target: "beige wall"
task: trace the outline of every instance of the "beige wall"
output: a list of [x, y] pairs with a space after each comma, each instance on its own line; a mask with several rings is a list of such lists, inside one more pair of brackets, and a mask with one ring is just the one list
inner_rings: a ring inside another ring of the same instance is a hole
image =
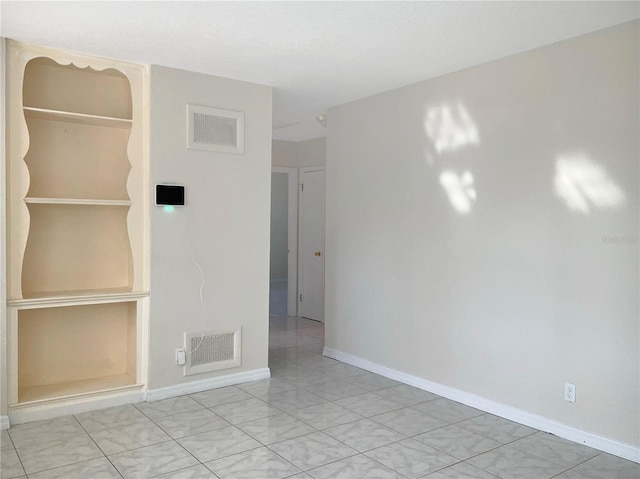
[[288, 141], [276, 140], [272, 140], [272, 166], [284, 167], [297, 168], [299, 162], [297, 154], [297, 143]]
[[300, 161], [299, 167], [304, 167], [324, 165], [326, 164], [326, 146], [327, 144], [326, 137], [297, 142], [298, 153], [299, 163]]
[[6, 299], [6, 227], [6, 189], [5, 178], [6, 164], [5, 160], [6, 152], [6, 130], [5, 126], [6, 106], [5, 100], [6, 88], [6, 80], [5, 76], [6, 72], [5, 63], [6, 42], [5, 38], [0, 37], [0, 64], [2, 68], [0, 72], [0, 125], [4, 125], [0, 128], [0, 416], [7, 416], [8, 412], [7, 381], [7, 358], [6, 354], [7, 350], [6, 325], [7, 318]]
[[[336, 107], [329, 111], [327, 174], [326, 312], [327, 346], [391, 368], [542, 416], [582, 430], [635, 446], [639, 445], [639, 246], [639, 62], [638, 21]], [[572, 404], [563, 400], [564, 382], [576, 384], [577, 402]]]
[[326, 137], [297, 142], [293, 142], [278, 140], [273, 140], [272, 145], [272, 160], [273, 166], [296, 168], [325, 165], [326, 161]]
[[[169, 213], [153, 205], [151, 212], [151, 282], [149, 387], [153, 389], [214, 376], [267, 367], [269, 258], [269, 215], [271, 168], [271, 88], [263, 86], [152, 65], [150, 101], [150, 177], [152, 183], [173, 182], [186, 186], [186, 206]], [[181, 368], [175, 364], [174, 349], [182, 345], [184, 331], [201, 331], [199, 298], [200, 274], [192, 259], [198, 262], [205, 276], [204, 299], [205, 326], [207, 330], [232, 329], [242, 325], [243, 352], [242, 367], [202, 375], [183, 377]], [[186, 107], [188, 103], [245, 112], [245, 155], [235, 155], [186, 149]]]

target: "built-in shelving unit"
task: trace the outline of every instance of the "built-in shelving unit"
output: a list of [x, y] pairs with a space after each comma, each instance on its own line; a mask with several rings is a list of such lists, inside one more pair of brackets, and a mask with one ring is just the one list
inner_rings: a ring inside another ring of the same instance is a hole
[[10, 341], [10, 405], [15, 408], [38, 407], [43, 403], [74, 401], [83, 396], [112, 395], [141, 388], [145, 381], [144, 339], [148, 278], [147, 243], [147, 169], [145, 139], [146, 131], [143, 95], [145, 67], [82, 56], [9, 42], [8, 96], [9, 146], [8, 177], [9, 181], [8, 294]]

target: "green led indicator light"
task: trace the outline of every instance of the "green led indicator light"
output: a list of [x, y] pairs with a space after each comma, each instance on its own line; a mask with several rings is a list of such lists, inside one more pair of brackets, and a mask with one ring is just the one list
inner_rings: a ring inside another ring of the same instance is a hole
[[175, 208], [174, 207], [174, 206], [169, 205], [165, 205], [164, 207], [164, 211], [169, 212], [173, 212]]

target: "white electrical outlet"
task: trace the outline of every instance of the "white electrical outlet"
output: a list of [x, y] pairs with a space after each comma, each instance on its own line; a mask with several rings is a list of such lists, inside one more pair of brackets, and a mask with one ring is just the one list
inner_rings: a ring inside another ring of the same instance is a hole
[[576, 399], [576, 386], [573, 384], [569, 383], [565, 383], [565, 400], [570, 402], [575, 403]]
[[175, 352], [176, 352], [176, 361], [177, 365], [182, 366], [186, 365], [186, 353], [185, 348], [177, 348]]

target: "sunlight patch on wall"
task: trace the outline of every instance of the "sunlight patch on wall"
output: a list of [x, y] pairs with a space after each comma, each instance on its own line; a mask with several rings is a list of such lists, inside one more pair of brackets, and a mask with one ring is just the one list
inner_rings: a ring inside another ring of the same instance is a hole
[[477, 198], [473, 175], [470, 170], [465, 170], [461, 173], [452, 169], [443, 169], [444, 161], [447, 157], [452, 158], [457, 156], [451, 154], [463, 148], [479, 144], [480, 140], [478, 128], [467, 109], [461, 101], [444, 103], [426, 108], [424, 116], [424, 129], [430, 144], [425, 150], [425, 158], [428, 165], [440, 170], [439, 181], [455, 211], [464, 215], [469, 214]]
[[425, 115], [424, 124], [425, 130], [435, 149], [439, 153], [455, 151], [465, 146], [479, 144], [479, 135], [477, 127], [467, 109], [459, 101], [454, 105], [443, 104], [437, 107], [427, 108]]
[[605, 168], [593, 162], [589, 157], [579, 154], [561, 155], [556, 160], [556, 164], [554, 184], [556, 194], [564, 201], [570, 210], [587, 215], [594, 209], [602, 210], [615, 209], [623, 205], [626, 200], [624, 192], [610, 177]]
[[445, 170], [440, 175], [440, 183], [445, 190], [452, 205], [456, 211], [462, 214], [467, 214], [471, 212], [472, 207], [475, 202], [477, 197], [472, 174], [466, 170], [462, 175], [450, 170]]

